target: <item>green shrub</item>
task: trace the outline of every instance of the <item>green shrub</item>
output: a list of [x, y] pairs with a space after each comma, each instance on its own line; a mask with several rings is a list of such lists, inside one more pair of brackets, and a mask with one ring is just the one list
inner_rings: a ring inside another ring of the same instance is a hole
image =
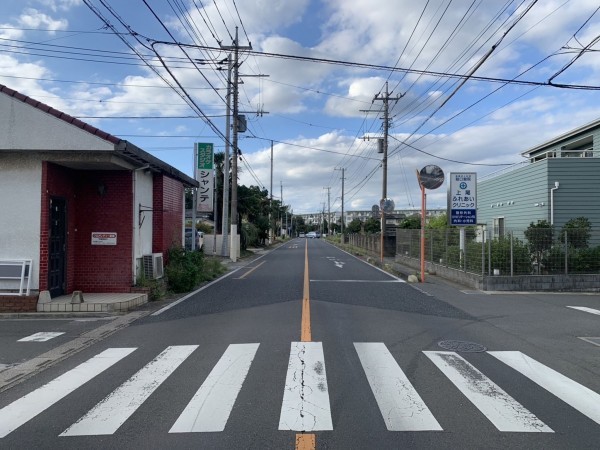
[[165, 272], [168, 284], [170, 290], [176, 293], [187, 292], [193, 290], [201, 281], [201, 277], [203, 269], [203, 264], [204, 254], [200, 251], [187, 251], [180, 247], [171, 247], [168, 253], [169, 257]]
[[217, 258], [205, 258], [204, 261], [203, 270], [200, 277], [200, 282], [210, 281], [216, 278], [226, 272], [226, 269]]
[[149, 279], [143, 276], [136, 279], [136, 286], [142, 288], [148, 289], [148, 301], [155, 301], [159, 300], [163, 298], [166, 292], [166, 288], [164, 280], [160, 279]]

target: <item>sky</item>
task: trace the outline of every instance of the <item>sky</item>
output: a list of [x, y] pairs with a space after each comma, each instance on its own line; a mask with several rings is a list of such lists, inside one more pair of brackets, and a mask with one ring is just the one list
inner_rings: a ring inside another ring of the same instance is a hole
[[[600, 118], [600, 14], [597, 0], [422, 0], [293, 0], [22, 0], [3, 3], [0, 19], [0, 83], [126, 140], [192, 176], [194, 142], [213, 143], [216, 151], [225, 151], [228, 58], [238, 32], [238, 111], [247, 117], [247, 131], [239, 134], [240, 184], [260, 186], [288, 205], [295, 214], [341, 210], [343, 196], [345, 210], [369, 210], [385, 196], [394, 202], [396, 209], [420, 209], [421, 195], [416, 172], [429, 165], [439, 166], [444, 173], [475, 172], [479, 179], [526, 162], [521, 153], [556, 136]], [[377, 141], [384, 136], [384, 108], [388, 104], [387, 184], [383, 186], [384, 172]], [[436, 190], [427, 190], [427, 208], [446, 208], [446, 183]]]

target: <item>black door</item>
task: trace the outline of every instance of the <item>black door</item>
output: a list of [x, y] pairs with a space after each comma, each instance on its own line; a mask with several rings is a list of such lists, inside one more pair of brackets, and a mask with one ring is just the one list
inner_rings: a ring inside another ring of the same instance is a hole
[[50, 201], [50, 225], [49, 248], [49, 281], [48, 286], [51, 297], [56, 297], [65, 293], [66, 240], [66, 200], [61, 198], [52, 198]]

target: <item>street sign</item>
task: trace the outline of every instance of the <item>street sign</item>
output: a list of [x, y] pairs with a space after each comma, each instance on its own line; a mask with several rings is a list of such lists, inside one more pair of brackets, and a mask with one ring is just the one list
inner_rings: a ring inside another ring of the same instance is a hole
[[448, 213], [449, 225], [464, 226], [477, 225], [477, 203], [476, 194], [477, 186], [476, 173], [450, 173], [448, 189]]

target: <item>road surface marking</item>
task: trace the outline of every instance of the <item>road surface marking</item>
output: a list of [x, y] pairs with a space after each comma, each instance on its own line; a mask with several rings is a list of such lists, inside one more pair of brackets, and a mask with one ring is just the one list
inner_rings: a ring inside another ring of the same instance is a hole
[[91, 410], [61, 434], [61, 436], [109, 435], [114, 433], [189, 355], [199, 346], [196, 345], [186, 345], [182, 346], [169, 346], [153, 360], [136, 373], [127, 381], [100, 402]]
[[462, 357], [455, 352], [435, 351], [425, 351], [424, 353], [465, 396], [488, 418], [499, 431], [508, 432], [554, 432], [550, 428], [493, 382]]
[[302, 305], [301, 328], [301, 342], [310, 342], [312, 339], [311, 332], [310, 309], [310, 289], [309, 287], [310, 283], [308, 257], [308, 241], [306, 241], [305, 250], [305, 264], [304, 273], [303, 296]]
[[[305, 263], [304, 272], [303, 295], [302, 305], [301, 328], [301, 342], [312, 342], [310, 311], [310, 282], [308, 256], [308, 240], [305, 243]], [[314, 434], [296, 434], [296, 450], [314, 450], [316, 446], [316, 438]], [[280, 421], [280, 428], [283, 417], [283, 406]], [[291, 362], [288, 368], [288, 377], [290, 372]], [[329, 411], [329, 423], [331, 423], [331, 415]], [[327, 406], [329, 409], [329, 400], [327, 396]], [[323, 372], [324, 370], [324, 359], [322, 356], [323, 364]], [[304, 390], [304, 385], [299, 388]], [[303, 371], [302, 380], [305, 375]], [[287, 392], [287, 381], [286, 383], [286, 394]], [[300, 432], [305, 430], [296, 430]], [[303, 410], [300, 414], [304, 414]], [[326, 386], [326, 377], [325, 384]]]
[[399, 366], [389, 351], [383, 343], [354, 343], [359, 358], [388, 430], [393, 431], [443, 431], [441, 427]]
[[580, 339], [587, 342], [597, 346], [600, 346], [600, 337], [577, 337]]
[[586, 307], [574, 306], [568, 306], [566, 307], [581, 311], [586, 312], [597, 315], [600, 315], [600, 310], [598, 310]]
[[401, 279], [386, 271], [376, 266], [375, 266], [364, 260], [359, 258], [356, 256], [338, 247], [336, 247], [332, 244], [328, 242], [328, 244], [334, 247], [338, 250], [342, 252], [347, 254], [353, 258], [369, 266], [374, 269], [379, 271], [399, 281], [399, 282], [406, 283], [406, 281]]
[[588, 388], [578, 383], [520, 352], [516, 351], [489, 351], [488, 353], [495, 357], [522, 374], [540, 386], [599, 424], [600, 424], [600, 395]]
[[316, 438], [314, 434], [296, 434], [296, 450], [314, 450], [316, 447]]
[[157, 316], [184, 301], [192, 297], [198, 293], [219, 282], [240, 270], [240, 267], [233, 270], [194, 291], [175, 301], [158, 310], [151, 314], [151, 316]]
[[236, 279], [243, 279], [255, 270], [257, 269], [267, 261], [263, 261], [249, 270], [244, 274]]
[[223, 431], [259, 346], [258, 342], [249, 344], [234, 344], [230, 345], [172, 427], [168, 433], [203, 432], [216, 432]]
[[314, 282], [319, 282], [352, 283], [401, 283], [404, 281], [395, 279], [389, 280], [359, 280], [355, 279], [341, 280], [326, 280], [312, 279], [309, 281]]
[[279, 430], [309, 431], [328, 430], [333, 430], [332, 422], [322, 342], [292, 342], [279, 424]]
[[64, 332], [39, 332], [23, 338], [18, 340], [17, 342], [44, 342], [61, 335], [66, 333]]
[[10, 404], [0, 410], [0, 438], [4, 437], [78, 388], [134, 351], [136, 348], [110, 348], [97, 355], [32, 392]]

